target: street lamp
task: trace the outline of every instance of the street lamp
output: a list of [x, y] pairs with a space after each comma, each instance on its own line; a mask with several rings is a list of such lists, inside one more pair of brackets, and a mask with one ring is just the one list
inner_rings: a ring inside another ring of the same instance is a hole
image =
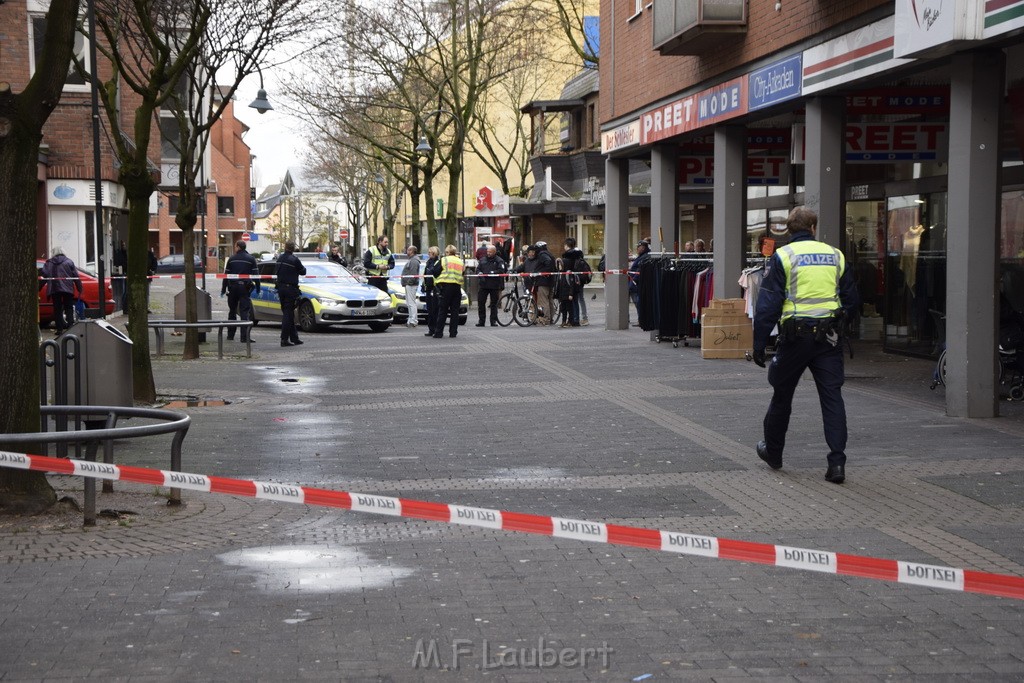
[[[465, 202], [465, 167], [464, 163], [465, 155], [465, 143], [466, 133], [461, 120], [453, 113], [447, 110], [441, 109], [436, 109], [424, 114], [423, 118], [440, 114], [445, 114], [451, 117], [457, 128], [459, 134], [460, 146], [460, 167], [461, 197], [460, 201], [461, 205], [461, 214], [463, 221], [466, 217]], [[414, 151], [419, 154], [428, 154], [432, 152], [432, 148], [425, 136], [422, 136]], [[456, 241], [458, 241], [458, 225], [457, 227]]]
[[257, 93], [256, 99], [248, 105], [249, 107], [257, 110], [259, 114], [263, 114], [274, 109], [267, 98], [267, 94], [264, 85], [262, 72], [259, 66], [257, 65], [257, 69], [260, 81], [260, 86]]

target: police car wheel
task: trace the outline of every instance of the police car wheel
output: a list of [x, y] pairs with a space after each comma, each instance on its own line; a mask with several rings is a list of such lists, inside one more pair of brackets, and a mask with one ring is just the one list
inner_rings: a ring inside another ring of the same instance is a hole
[[316, 323], [316, 316], [311, 303], [307, 301], [303, 301], [300, 305], [297, 313], [298, 323], [302, 331], [308, 333], [316, 331], [319, 327]]

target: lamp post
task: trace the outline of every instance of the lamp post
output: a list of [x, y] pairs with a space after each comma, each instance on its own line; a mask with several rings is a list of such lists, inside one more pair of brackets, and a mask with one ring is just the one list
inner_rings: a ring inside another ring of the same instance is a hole
[[260, 86], [257, 93], [256, 99], [251, 102], [248, 106], [257, 110], [261, 115], [274, 109], [267, 98], [267, 94], [264, 85], [261, 68], [257, 65], [257, 69], [260, 81]]
[[[464, 166], [466, 133], [461, 120], [453, 113], [447, 110], [439, 109], [425, 113], [423, 118], [440, 114], [445, 114], [451, 117], [457, 128], [460, 142], [460, 175], [459, 179], [461, 183], [460, 199], [462, 220], [466, 219], [465, 204], [465, 164]], [[428, 154], [432, 152], [432, 148], [427, 140], [426, 136], [422, 136], [414, 151], [420, 154]], [[456, 225], [456, 241], [458, 241], [459, 224]]]

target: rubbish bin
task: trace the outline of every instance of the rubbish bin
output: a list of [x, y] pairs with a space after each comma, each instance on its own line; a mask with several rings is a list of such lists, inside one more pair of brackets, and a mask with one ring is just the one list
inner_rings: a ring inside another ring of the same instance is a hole
[[[196, 320], [212, 320], [212, 296], [208, 291], [200, 289], [196, 289]], [[186, 318], [186, 291], [182, 290], [174, 296], [174, 314], [176, 320], [184, 321]], [[202, 343], [206, 341], [206, 333], [211, 331], [211, 328], [199, 328], [199, 341]], [[175, 332], [183, 332], [184, 328], [177, 328]]]
[[[132, 342], [125, 333], [103, 320], [80, 320], [64, 334], [78, 336], [80, 348], [76, 362], [80, 363], [79, 373], [82, 379], [81, 405], [120, 406], [133, 406], [133, 385]], [[69, 401], [75, 397], [74, 371], [68, 379]]]

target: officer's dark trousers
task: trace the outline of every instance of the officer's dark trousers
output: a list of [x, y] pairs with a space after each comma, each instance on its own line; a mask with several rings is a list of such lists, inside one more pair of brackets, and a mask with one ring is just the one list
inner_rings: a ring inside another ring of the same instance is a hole
[[278, 283], [277, 287], [282, 313], [281, 340], [283, 342], [289, 341], [294, 342], [299, 340], [294, 319], [296, 305], [300, 296], [300, 291], [297, 286], [289, 284], [282, 284]]
[[440, 289], [440, 304], [437, 322], [434, 332], [435, 336], [443, 335], [446, 317], [449, 321], [449, 337], [456, 337], [458, 333], [459, 311], [461, 301], [461, 287], [456, 284], [443, 283], [436, 287]]
[[[228, 315], [228, 320], [234, 320], [239, 319], [243, 321], [252, 320], [252, 304], [247, 284], [233, 284], [228, 284], [227, 298], [229, 310]], [[249, 333], [249, 328], [242, 328], [241, 335], [241, 339], [243, 342], [247, 341]], [[228, 328], [227, 337], [230, 341], [234, 339], [234, 328]]]
[[840, 389], [844, 382], [844, 369], [841, 345], [833, 346], [826, 342], [816, 342], [810, 334], [782, 343], [768, 367], [768, 381], [775, 390], [764, 421], [764, 437], [769, 455], [782, 457], [792, 409], [792, 402], [795, 390], [805, 369], [810, 369], [816, 385], [821, 406], [825, 438], [829, 451], [827, 458], [829, 465], [845, 465], [846, 458], [847, 428], [845, 408]]
[[481, 324], [485, 322], [485, 318], [488, 307], [488, 298], [490, 301], [489, 305], [490, 317], [490, 321], [497, 324], [498, 318], [497, 311], [498, 299], [502, 292], [500, 289], [488, 289], [480, 288], [478, 295], [478, 307], [479, 321]]
[[438, 324], [439, 310], [440, 305], [438, 295], [438, 287], [433, 288], [425, 291], [426, 304], [427, 310], [427, 321], [428, 331], [434, 335], [441, 326]]

